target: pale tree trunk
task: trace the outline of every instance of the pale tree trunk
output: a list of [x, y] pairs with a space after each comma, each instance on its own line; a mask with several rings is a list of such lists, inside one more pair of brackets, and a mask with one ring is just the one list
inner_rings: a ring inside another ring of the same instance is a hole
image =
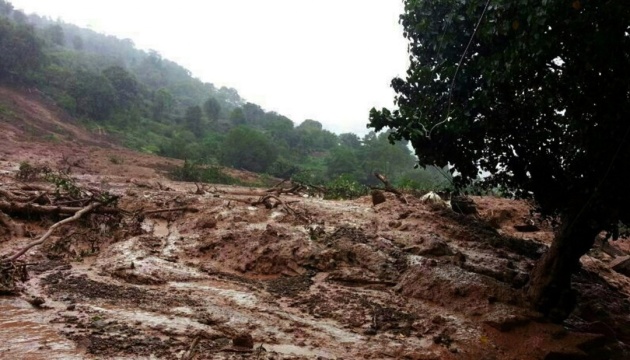
[[552, 244], [549, 249], [538, 262], [530, 274], [530, 279], [527, 290], [527, 294], [533, 307], [555, 322], [560, 322], [567, 318], [576, 306], [576, 292], [571, 287], [571, 277], [580, 267], [580, 259], [593, 245], [599, 231], [597, 227], [590, 225], [588, 217], [583, 216], [579, 218], [572, 216], [563, 216], [562, 221], [562, 226], [556, 234]]

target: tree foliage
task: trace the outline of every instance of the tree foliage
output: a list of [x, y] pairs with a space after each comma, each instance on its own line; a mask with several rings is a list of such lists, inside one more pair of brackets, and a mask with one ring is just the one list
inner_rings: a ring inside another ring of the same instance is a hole
[[240, 168], [254, 172], [265, 172], [274, 162], [278, 156], [278, 152], [272, 141], [265, 135], [253, 129], [243, 126], [239, 126], [230, 131], [227, 135], [223, 143], [221, 160], [224, 165]]
[[15, 82], [23, 82], [29, 79], [33, 72], [38, 70], [44, 62], [44, 58], [42, 50], [41, 40], [36, 37], [32, 27], [20, 24], [16, 24], [0, 16], [0, 58], [0, 78]]
[[186, 110], [185, 119], [186, 125], [189, 130], [198, 137], [203, 136], [202, 119], [203, 114], [200, 106], [191, 106]]
[[289, 118], [243, 99], [235, 89], [215, 86], [193, 77], [190, 71], [156, 52], [137, 49], [131, 40], [101, 34], [61, 21], [15, 11], [7, 1], [0, 0], [0, 82], [2, 86], [13, 85], [35, 87], [71, 114], [81, 117], [87, 125], [106, 130], [123, 144], [138, 150], [191, 161], [203, 168], [211, 168], [219, 163], [255, 171], [262, 171], [284, 178], [293, 177], [317, 185], [337, 180], [342, 176], [364, 185], [374, 181], [372, 170], [383, 169], [394, 183], [412, 169], [413, 162], [407, 148], [389, 145], [385, 135], [379, 135], [379, 141], [364, 142], [357, 135], [349, 133], [339, 136], [325, 128], [321, 122], [311, 119], [305, 120], [298, 126]]
[[630, 187], [626, 186], [630, 156], [630, 86], [627, 80], [630, 76], [630, 4], [623, 0], [601, 1], [588, 0], [566, 1], [463, 1], [445, 0], [435, 1], [405, 0], [405, 11], [401, 19], [409, 45], [411, 64], [406, 77], [392, 80], [398, 110], [371, 110], [370, 125], [378, 130], [387, 127], [393, 129], [392, 138], [410, 140], [421, 164], [451, 165], [456, 185], [468, 185], [482, 173], [487, 174], [485, 184], [514, 190], [518, 196], [532, 196], [545, 214], [559, 215], [562, 225], [551, 249], [532, 274], [529, 293], [536, 307], [557, 319], [566, 317], [575, 299], [570, 290], [570, 275], [579, 265], [578, 258], [592, 246], [595, 235], [603, 230], [614, 231], [620, 221], [628, 223], [630, 212], [625, 204], [630, 200]]
[[204, 102], [203, 107], [205, 114], [209, 120], [213, 121], [213, 122], [218, 120], [221, 113], [221, 106], [219, 102], [213, 97], [210, 98]]

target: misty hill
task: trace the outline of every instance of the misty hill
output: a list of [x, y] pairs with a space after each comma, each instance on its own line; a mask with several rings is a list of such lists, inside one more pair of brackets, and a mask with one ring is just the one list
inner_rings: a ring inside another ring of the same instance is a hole
[[195, 78], [190, 71], [156, 52], [137, 49], [131, 40], [100, 34], [91, 30], [36, 15], [26, 15], [4, 0], [0, 2], [0, 82], [13, 87], [35, 89], [43, 93], [89, 129], [113, 135], [121, 143], [130, 148], [163, 156], [189, 160], [190, 171], [183, 171], [185, 180], [222, 181], [214, 177], [206, 180], [195, 164], [228, 166], [284, 178], [293, 177], [305, 182], [322, 184], [332, 182], [358, 189], [377, 181], [372, 175], [375, 170], [387, 174], [396, 186], [414, 188], [432, 188], [448, 186], [448, 182], [439, 169], [419, 170], [413, 168], [416, 160], [405, 143], [390, 144], [387, 133], [370, 133], [362, 138], [351, 133], [337, 135], [327, 130], [316, 120], [305, 120], [298, 124], [279, 113], [265, 111], [261, 106], [243, 100], [235, 89], [215, 86]]

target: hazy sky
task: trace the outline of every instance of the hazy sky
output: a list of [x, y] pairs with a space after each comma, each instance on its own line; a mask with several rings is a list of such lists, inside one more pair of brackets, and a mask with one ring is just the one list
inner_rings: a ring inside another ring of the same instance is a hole
[[191, 70], [194, 76], [218, 86], [235, 87], [243, 98], [289, 117], [297, 123], [308, 118], [322, 122], [326, 128], [338, 132], [365, 133], [369, 108], [374, 107], [392, 106], [394, 94], [389, 85], [392, 78], [405, 73], [407, 65], [406, 42], [397, 18], [402, 11], [402, 0], [182, 0], [174, 1], [152, 0], [10, 0], [16, 8], [87, 27], [99, 32], [132, 39], [138, 48], [156, 50], [164, 57], [172, 60]]

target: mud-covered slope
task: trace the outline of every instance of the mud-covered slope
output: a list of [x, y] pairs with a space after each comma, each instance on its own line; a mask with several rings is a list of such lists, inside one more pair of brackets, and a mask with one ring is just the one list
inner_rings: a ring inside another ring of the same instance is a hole
[[[609, 268], [615, 258], [598, 247], [582, 259], [583, 268], [573, 279], [581, 295], [576, 313], [563, 325], [550, 324], [528, 308], [521, 292], [530, 270], [551, 239], [551, 229], [540, 223], [541, 231], [521, 233], [513, 227], [531, 220], [527, 203], [488, 197], [474, 197], [480, 214], [464, 216], [409, 196], [407, 205], [392, 197], [374, 207], [369, 197], [348, 201], [333, 201], [285, 195], [280, 196], [292, 210], [247, 204], [248, 196], [228, 194], [250, 190], [217, 186], [200, 193], [195, 185], [168, 181], [161, 169], [174, 161], [116, 148], [96, 148], [88, 142], [38, 142], [26, 137], [15, 137], [0, 143], [0, 190], [28, 187], [52, 188], [49, 182], [23, 184], [14, 178], [20, 162], [45, 163], [52, 167], [69, 166], [77, 185], [87, 188], [98, 188], [120, 196], [119, 207], [129, 211], [125, 216], [91, 216], [56, 231], [43, 246], [32, 249], [27, 256], [29, 278], [17, 296], [0, 296], [0, 358], [35, 359], [165, 358], [227, 359], [628, 359], [627, 344], [630, 340], [629, 279]], [[18, 238], [0, 226], [0, 255], [11, 253], [47, 230], [59, 218], [28, 215], [14, 218], [25, 226], [24, 236]], [[142, 209], [165, 209], [178, 207], [195, 208], [198, 212], [162, 212], [137, 216]], [[627, 245], [619, 244], [620, 257]]]
[[[24, 284], [22, 299], [0, 298], [4, 313], [2, 329], [12, 323], [14, 332], [2, 331], [6, 355], [15, 356], [29, 350], [32, 358], [67, 358], [68, 354], [98, 358], [113, 356], [125, 358], [179, 358], [196, 342], [194, 358], [287, 358], [534, 359], [550, 358], [550, 353], [586, 356], [622, 354], [628, 304], [626, 278], [607, 269], [605, 255], [585, 258], [585, 270], [576, 278], [586, 293], [582, 303], [603, 317], [579, 313], [564, 326], [549, 324], [526, 308], [519, 289], [527, 282], [527, 274], [550, 235], [543, 231], [513, 238], [512, 225], [526, 220], [527, 206], [521, 202], [477, 197], [482, 217], [502, 213], [498, 231], [479, 219], [458, 215], [446, 209], [434, 208], [410, 197], [407, 205], [393, 198], [374, 208], [367, 197], [353, 201], [327, 201], [310, 198], [286, 197], [309, 222], [278, 209], [251, 206], [220, 197], [221, 186], [215, 194], [194, 195], [195, 185], [165, 182], [170, 191], [154, 190], [128, 183], [124, 177], [108, 176], [108, 190], [122, 196], [120, 207], [128, 209], [185, 206], [201, 209], [197, 214], [166, 213], [147, 216], [133, 230], [130, 223], [112, 224], [95, 237], [89, 234], [89, 226], [63, 230], [46, 245], [30, 253], [30, 280]], [[252, 337], [254, 349], [232, 347], [232, 340], [244, 334]], [[0, 248], [4, 254], [27, 240], [6, 237]], [[34, 297], [46, 299], [44, 310], [31, 309], [24, 301]], [[83, 175], [83, 181], [98, 183], [105, 175]], [[607, 306], [617, 306], [624, 314], [605, 313]], [[28, 224], [36, 234], [45, 221]], [[85, 238], [70, 235], [77, 231], [86, 231]], [[10, 342], [21, 331], [22, 343]], [[14, 181], [5, 175], [3, 187]], [[573, 327], [593, 334], [572, 332]]]

